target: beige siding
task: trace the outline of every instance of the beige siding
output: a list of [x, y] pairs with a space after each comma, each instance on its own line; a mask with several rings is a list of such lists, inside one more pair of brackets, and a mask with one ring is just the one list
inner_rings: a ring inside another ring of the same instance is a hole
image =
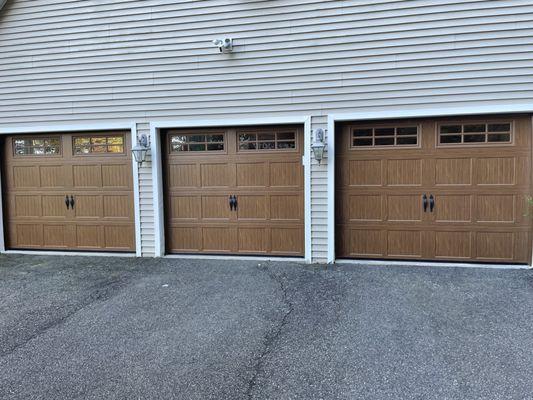
[[[86, 0], [10, 0], [0, 13], [0, 128], [29, 126], [137, 121], [140, 131], [147, 131], [149, 121], [161, 119], [214, 119], [257, 118], [296, 115], [313, 115], [313, 128], [326, 126], [327, 114], [337, 113], [533, 103], [533, 5], [530, 0], [445, 0], [372, 0], [364, 2], [356, 0], [203, 0], [103, 0], [98, 2]], [[312, 240], [314, 261], [324, 261], [327, 253], [326, 166], [312, 165]], [[140, 171], [143, 254], [152, 255], [154, 250], [151, 168], [148, 162]], [[235, 38], [235, 52], [230, 55], [219, 54], [210, 41], [216, 37], [226, 35]]]
[[[138, 179], [139, 181], [139, 191], [141, 231], [141, 255], [150, 257], [155, 255], [154, 216], [153, 185], [151, 156], [148, 154], [147, 161], [140, 166]], [[143, 134], [150, 138], [150, 129], [148, 123], [137, 123], [137, 134], [139, 138]]]

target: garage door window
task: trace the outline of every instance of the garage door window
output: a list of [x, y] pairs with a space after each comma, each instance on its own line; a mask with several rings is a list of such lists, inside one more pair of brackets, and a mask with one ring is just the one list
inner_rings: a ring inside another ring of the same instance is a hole
[[170, 152], [189, 152], [224, 151], [224, 134], [182, 134], [178, 135], [170, 135]]
[[47, 137], [43, 138], [28, 138], [14, 139], [14, 156], [46, 156], [59, 155], [61, 152], [61, 142], [59, 137]]
[[124, 153], [124, 136], [120, 135], [112, 135], [108, 136], [86, 136], [73, 138], [74, 155], [83, 155], [96, 154], [100, 155], [105, 154], [111, 154]]
[[296, 149], [296, 131], [281, 131], [279, 132], [241, 132], [239, 135], [239, 150], [249, 151], [274, 150], [287, 150]]
[[406, 146], [410, 147], [414, 147], [418, 146], [419, 138], [418, 126], [384, 126], [382, 127], [359, 127], [352, 129], [352, 147], [357, 148], [382, 147], [402, 147]]
[[512, 142], [512, 124], [508, 122], [501, 122], [497, 123], [480, 123], [458, 124], [444, 124], [439, 126], [439, 144], [444, 145], [473, 144], [488, 144], [492, 143], [499, 144]]

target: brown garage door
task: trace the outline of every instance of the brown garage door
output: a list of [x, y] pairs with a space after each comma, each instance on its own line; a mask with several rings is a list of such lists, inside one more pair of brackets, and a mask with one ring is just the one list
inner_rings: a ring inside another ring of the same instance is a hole
[[99, 132], [74, 134], [50, 134], [34, 136], [14, 136], [5, 138], [3, 172], [7, 245], [11, 249], [79, 250], [88, 251], [100, 250], [132, 252], [135, 247], [133, 213], [133, 198], [130, 141], [129, 134], [124, 132]]
[[427, 259], [465, 261], [529, 263], [531, 258], [531, 216], [527, 216], [526, 200], [531, 188], [531, 116], [500, 116], [489, 117], [415, 120], [344, 124], [337, 140], [336, 185], [337, 257], [345, 258]]
[[301, 256], [304, 250], [304, 221], [303, 170], [302, 165], [303, 143], [302, 129], [294, 126], [279, 126], [275, 127], [229, 129], [169, 130], [163, 133], [164, 152], [166, 231], [167, 252], [173, 253], [254, 254]]

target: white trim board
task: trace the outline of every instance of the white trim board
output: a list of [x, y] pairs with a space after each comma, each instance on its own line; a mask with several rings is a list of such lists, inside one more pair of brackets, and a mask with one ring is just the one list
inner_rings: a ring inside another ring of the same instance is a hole
[[304, 216], [305, 226], [304, 231], [305, 253], [305, 261], [311, 263], [311, 156], [310, 152], [311, 138], [311, 116], [295, 116], [293, 117], [277, 117], [242, 119], [217, 119], [195, 120], [174, 120], [154, 121], [150, 123], [150, 134], [151, 148], [154, 207], [155, 257], [161, 257], [165, 255], [165, 236], [163, 190], [162, 163], [160, 130], [167, 128], [194, 128], [217, 127], [253, 126], [267, 125], [304, 124], [304, 155], [302, 160], [304, 167]]
[[327, 176], [328, 206], [328, 248], [327, 263], [334, 263], [336, 259], [335, 250], [335, 132], [335, 123], [346, 121], [371, 120], [379, 120], [409, 118], [423, 118], [455, 116], [480, 115], [510, 114], [523, 113], [533, 113], [533, 103], [528, 104], [511, 104], [499, 105], [443, 108], [433, 109], [398, 110], [380, 111], [357, 112], [345, 114], [332, 114], [328, 115], [328, 168]]
[[[137, 134], [135, 121], [128, 122], [117, 122], [86, 124], [50, 125], [28, 126], [4, 127], [0, 127], [0, 135], [32, 134], [53, 133], [60, 133], [109, 130], [129, 130], [135, 145], [136, 143]], [[139, 206], [138, 173], [138, 167], [132, 156], [133, 167], [132, 171], [133, 179], [134, 204], [135, 210], [134, 216], [136, 247], [136, 255], [139, 256], [141, 251], [140, 244], [140, 214], [137, 210]], [[18, 254], [26, 254], [25, 251], [13, 251], [5, 249], [4, 225], [2, 207], [2, 187], [0, 182], [0, 253], [13, 254], [14, 252]], [[115, 253], [86, 253], [80, 252], [73, 255], [85, 255], [106, 254], [112, 255]], [[51, 251], [49, 255], [72, 255], [73, 253], [68, 252], [64, 254], [60, 252]], [[44, 254], [48, 255], [48, 251], [28, 251], [28, 254]], [[0, 163], [0, 173], [2, 166]]]
[[[139, 165], [136, 161], [134, 156], [132, 154], [132, 169], [133, 181], [134, 203], [134, 220], [135, 232], [136, 254], [137, 258], [142, 256], [141, 227], [140, 208], [140, 200], [139, 177]], [[136, 146], [138, 141], [136, 122], [132, 124], [131, 131], [131, 136], [132, 148]]]
[[165, 255], [161, 258], [170, 259], [175, 259], [214, 260], [244, 261], [260, 261], [265, 262], [270, 261], [287, 262], [304, 263], [308, 263], [305, 258], [297, 257], [293, 258], [289, 257], [278, 257], [274, 256], [270, 257], [266, 256], [252, 256], [230, 255], [226, 256], [216, 255], [212, 255], [204, 254], [206, 255], [168, 254], [170, 255]]

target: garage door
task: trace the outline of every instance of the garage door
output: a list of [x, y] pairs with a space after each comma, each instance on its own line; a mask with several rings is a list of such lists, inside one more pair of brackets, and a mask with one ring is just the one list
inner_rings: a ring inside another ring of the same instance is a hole
[[164, 155], [166, 235], [167, 253], [182, 253], [243, 254], [302, 256], [304, 251], [304, 222], [303, 169], [302, 165], [303, 143], [302, 129], [295, 126], [225, 129], [169, 130], [163, 133]]
[[416, 120], [345, 124], [337, 136], [336, 188], [337, 257], [346, 258], [430, 259], [438, 260], [529, 263], [531, 258], [531, 216], [527, 215], [527, 198], [531, 188], [531, 116], [502, 116], [490, 117]]
[[130, 139], [129, 134], [124, 132], [56, 134], [33, 136], [17, 136], [7, 137], [4, 142], [3, 176], [7, 247], [13, 249], [81, 250], [88, 251], [100, 250], [128, 252], [134, 250], [134, 221]]

